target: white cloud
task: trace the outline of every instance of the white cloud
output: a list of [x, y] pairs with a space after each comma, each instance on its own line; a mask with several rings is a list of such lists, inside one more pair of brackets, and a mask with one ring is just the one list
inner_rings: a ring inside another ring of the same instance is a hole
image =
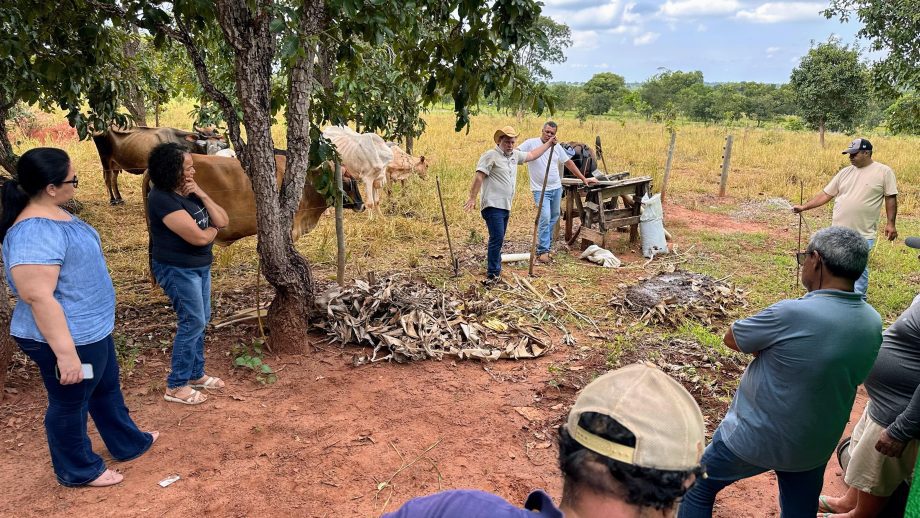
[[766, 53], [769, 54], [773, 54], [777, 52], [782, 49], [779, 47], [774, 47], [769, 47], [766, 49]]
[[553, 12], [553, 18], [559, 22], [564, 23], [573, 29], [573, 33], [579, 30], [601, 28], [619, 24], [623, 14], [624, 7], [622, 1], [618, 0], [612, 0], [603, 4], [580, 9], [571, 9], [560, 12]]
[[696, 30], [698, 32], [706, 32], [708, 31], [708, 27], [704, 24], [703, 25], [702, 23], [697, 25]]
[[598, 35], [597, 31], [576, 31], [572, 33], [572, 49], [591, 50], [598, 48], [600, 39]]
[[570, 63], [567, 65], [571, 68], [576, 69], [580, 69], [587, 68], [587, 65], [582, 63]]
[[651, 32], [647, 32], [633, 39], [633, 44], [636, 46], [640, 46], [649, 44], [657, 40], [660, 35], [659, 33]]
[[605, 63], [599, 63], [594, 65], [594, 68], [601, 69], [606, 69], [610, 68], [609, 64]]
[[679, 17], [684, 18], [689, 17], [702, 16], [723, 15], [735, 13], [742, 5], [736, 0], [667, 0], [659, 10], [659, 14], [668, 17], [675, 18]]
[[757, 23], [775, 23], [799, 21], [817, 19], [823, 18], [821, 11], [827, 7], [825, 3], [803, 2], [769, 2], [763, 4], [752, 10], [741, 10], [736, 14], [736, 18], [742, 20]]

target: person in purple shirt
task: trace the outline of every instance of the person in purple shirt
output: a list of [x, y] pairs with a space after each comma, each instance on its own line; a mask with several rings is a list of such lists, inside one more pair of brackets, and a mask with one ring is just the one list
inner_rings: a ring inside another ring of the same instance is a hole
[[493, 494], [476, 490], [452, 490], [409, 500], [398, 510], [385, 516], [392, 518], [509, 518], [517, 517], [582, 518], [658, 516], [669, 517], [675, 516], [679, 500], [702, 472], [700, 460], [705, 442], [703, 417], [694, 399], [680, 384], [652, 365], [635, 364], [603, 375], [584, 388], [569, 414], [567, 423], [559, 428], [559, 464], [563, 477], [563, 495], [558, 507], [544, 491], [536, 490], [529, 495], [522, 509]]

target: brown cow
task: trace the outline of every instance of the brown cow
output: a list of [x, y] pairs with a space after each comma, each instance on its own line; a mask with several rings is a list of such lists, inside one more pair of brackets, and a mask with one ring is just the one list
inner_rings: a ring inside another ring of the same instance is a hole
[[[195, 182], [219, 205], [226, 211], [229, 217], [229, 224], [218, 233], [214, 243], [225, 246], [243, 238], [257, 233], [257, 225], [255, 195], [250, 181], [238, 159], [197, 154], [192, 154], [195, 170]], [[305, 183], [301, 202], [293, 222], [292, 235], [294, 240], [309, 232], [315, 227], [323, 213], [329, 206], [326, 198], [313, 187], [312, 180], [319, 171], [313, 170]], [[344, 207], [358, 211], [363, 210], [363, 205], [357, 183], [348, 179], [344, 185], [346, 196]], [[286, 162], [286, 156], [281, 152], [275, 156], [279, 184], [284, 173]], [[143, 191], [146, 218], [146, 199], [151, 187], [148, 175], [144, 174]]]
[[173, 142], [186, 146], [193, 153], [207, 154], [209, 148], [227, 148], [226, 140], [215, 131], [199, 130], [192, 132], [166, 127], [147, 127], [140, 126], [127, 129], [111, 127], [108, 131], [92, 136], [101, 160], [106, 185], [110, 198], [110, 204], [115, 205], [124, 203], [118, 188], [118, 175], [121, 170], [134, 174], [143, 174], [147, 167], [147, 159], [153, 148], [162, 143]]

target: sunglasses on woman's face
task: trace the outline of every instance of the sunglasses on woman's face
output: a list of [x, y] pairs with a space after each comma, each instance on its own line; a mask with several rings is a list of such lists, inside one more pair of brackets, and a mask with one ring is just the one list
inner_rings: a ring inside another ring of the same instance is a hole
[[76, 175], [70, 180], [66, 180], [59, 183], [62, 184], [72, 184], [74, 188], [78, 188], [78, 179]]

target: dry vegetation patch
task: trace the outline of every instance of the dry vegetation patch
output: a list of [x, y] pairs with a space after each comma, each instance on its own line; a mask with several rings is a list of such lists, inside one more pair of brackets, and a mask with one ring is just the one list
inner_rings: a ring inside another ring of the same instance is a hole
[[709, 326], [727, 319], [738, 310], [746, 307], [747, 303], [744, 290], [733, 286], [723, 280], [717, 280], [707, 275], [678, 270], [672, 266], [666, 270], [648, 279], [641, 279], [635, 284], [623, 287], [623, 292], [610, 300], [610, 304], [621, 312], [637, 316], [644, 324], [660, 324], [676, 328], [688, 319], [695, 320]]

